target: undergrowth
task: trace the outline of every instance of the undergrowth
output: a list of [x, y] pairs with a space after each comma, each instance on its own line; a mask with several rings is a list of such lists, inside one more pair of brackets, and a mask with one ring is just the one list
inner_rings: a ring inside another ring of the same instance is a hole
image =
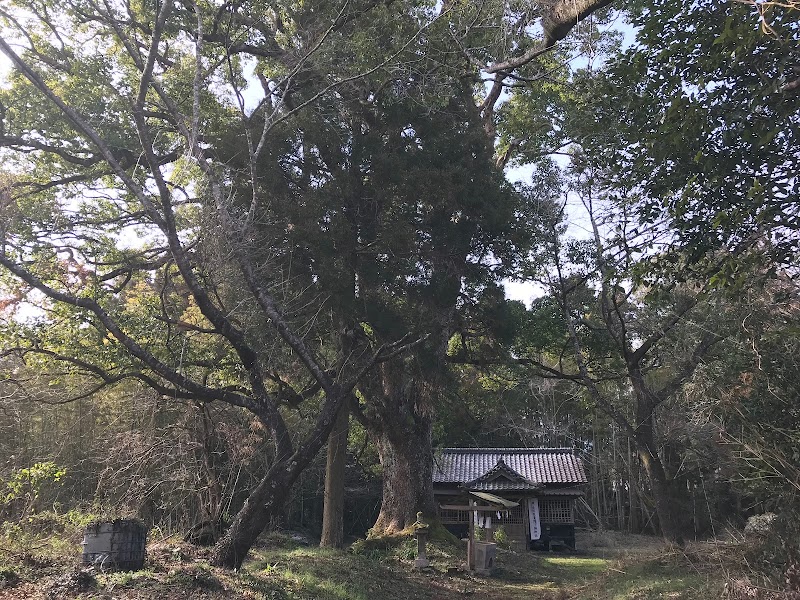
[[[376, 560], [398, 560], [411, 561], [417, 557], [418, 542], [412, 530], [408, 529], [395, 534], [379, 535], [370, 534], [365, 539], [361, 539], [352, 544], [349, 549], [350, 553]], [[466, 550], [465, 544], [439, 524], [434, 524], [429, 531], [429, 538], [426, 544], [426, 554], [434, 567], [444, 568], [455, 563], [458, 557], [464, 554]]]
[[[323, 549], [275, 532], [262, 537], [239, 572], [225, 571], [208, 565], [209, 549], [192, 546], [175, 537], [149, 543], [145, 570], [128, 573], [112, 573], [80, 568], [80, 531], [94, 515], [83, 514], [43, 516], [18, 526], [10, 546], [0, 539], [0, 591], [0, 597], [33, 597], [31, 585], [40, 593], [88, 590], [100, 597], [158, 599], [205, 597], [210, 600], [243, 600], [250, 597], [283, 600], [404, 600], [408, 598], [451, 600], [472, 596], [508, 600], [702, 600], [719, 598], [726, 600], [796, 600], [783, 589], [787, 570], [778, 568], [776, 551], [767, 551], [762, 543], [733, 538], [725, 542], [693, 543], [682, 549], [663, 544], [655, 538], [607, 533], [578, 541], [585, 554], [537, 553], [498, 547], [497, 568], [492, 577], [481, 577], [464, 571], [466, 544], [451, 537], [435, 538], [427, 545], [432, 568], [421, 571], [413, 569], [417, 541], [412, 535], [373, 536], [345, 550]], [[47, 533], [44, 523], [55, 522], [60, 533]]]
[[6, 521], [0, 524], [0, 556], [5, 555], [29, 566], [46, 566], [67, 563], [74, 560], [79, 550], [85, 526], [97, 518], [97, 513], [87, 511], [71, 510], [63, 514], [54, 510], [34, 513], [15, 521]]

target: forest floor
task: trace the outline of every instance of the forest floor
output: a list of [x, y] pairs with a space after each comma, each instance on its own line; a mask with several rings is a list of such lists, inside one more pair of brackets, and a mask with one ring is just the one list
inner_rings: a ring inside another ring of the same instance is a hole
[[73, 540], [47, 541], [25, 552], [0, 548], [0, 599], [116, 599], [169, 600], [186, 599], [231, 600], [261, 599], [280, 600], [388, 600], [419, 599], [442, 600], [477, 598], [501, 600], [588, 600], [657, 599], [686, 600], [722, 598], [726, 557], [731, 555], [731, 544], [692, 544], [679, 551], [654, 538], [605, 532], [581, 534], [578, 541], [580, 551], [574, 554], [542, 553], [498, 549], [496, 573], [487, 578], [463, 572], [463, 547], [435, 543], [430, 553], [434, 567], [423, 572], [412, 570], [415, 543], [409, 539], [379, 548], [362, 543], [347, 551], [335, 551], [304, 545], [287, 536], [268, 535], [255, 547], [240, 572], [229, 572], [210, 567], [207, 561], [208, 551], [170, 539], [150, 542], [145, 570], [128, 573], [101, 573], [79, 567], [79, 549]]

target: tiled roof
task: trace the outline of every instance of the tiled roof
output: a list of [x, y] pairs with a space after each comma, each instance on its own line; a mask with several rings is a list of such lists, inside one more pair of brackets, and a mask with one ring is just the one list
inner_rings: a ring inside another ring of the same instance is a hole
[[556, 488], [558, 489], [549, 488], [545, 491], [547, 496], [557, 496], [576, 497], [585, 496], [584, 492], [578, 488], [574, 487], [569, 488]]
[[[435, 453], [433, 479], [434, 483], [455, 483], [462, 484], [481, 479], [502, 460], [505, 465], [530, 483], [537, 484], [574, 484], [587, 482], [582, 462], [569, 448], [476, 448], [472, 449], [456, 448], [445, 448]], [[499, 486], [502, 481], [495, 481]], [[490, 489], [501, 489], [495, 486]]]
[[470, 490], [477, 491], [523, 490], [537, 490], [544, 486], [540, 483], [535, 483], [527, 479], [520, 474], [509, 467], [501, 457], [497, 462], [489, 471], [474, 480], [464, 483], [464, 487]]

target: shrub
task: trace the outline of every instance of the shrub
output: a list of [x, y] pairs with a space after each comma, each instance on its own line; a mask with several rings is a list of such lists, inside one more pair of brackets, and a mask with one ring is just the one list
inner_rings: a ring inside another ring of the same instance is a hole
[[494, 539], [498, 546], [505, 549], [511, 549], [511, 542], [505, 527], [502, 525], [498, 527], [494, 534]]
[[745, 543], [745, 559], [751, 570], [750, 577], [755, 580], [765, 582], [773, 589], [783, 589], [787, 592], [794, 593], [796, 587], [800, 587], [800, 569], [796, 560], [800, 555], [800, 506], [796, 504], [790, 508], [786, 508], [777, 516], [767, 513], [752, 526], [753, 518], [748, 521], [750, 534], [758, 530], [758, 534], [749, 536]]
[[59, 483], [67, 472], [51, 461], [35, 463], [32, 467], [14, 470], [4, 486], [0, 485], [0, 513], [12, 518], [23, 518], [36, 510], [36, 503], [43, 491], [49, 487]]

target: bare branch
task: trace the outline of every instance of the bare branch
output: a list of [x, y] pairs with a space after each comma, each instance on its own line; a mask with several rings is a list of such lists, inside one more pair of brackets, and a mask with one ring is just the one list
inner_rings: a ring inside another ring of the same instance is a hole
[[75, 296], [56, 290], [49, 286], [5, 256], [0, 255], [0, 264], [20, 279], [52, 299], [77, 308], [82, 308], [94, 314], [114, 338], [133, 356], [157, 374], [173, 384], [197, 395], [226, 402], [233, 405], [247, 408], [256, 414], [263, 414], [263, 407], [252, 399], [235, 394], [200, 385], [160, 361], [124, 332], [106, 311], [95, 301], [89, 298]]

